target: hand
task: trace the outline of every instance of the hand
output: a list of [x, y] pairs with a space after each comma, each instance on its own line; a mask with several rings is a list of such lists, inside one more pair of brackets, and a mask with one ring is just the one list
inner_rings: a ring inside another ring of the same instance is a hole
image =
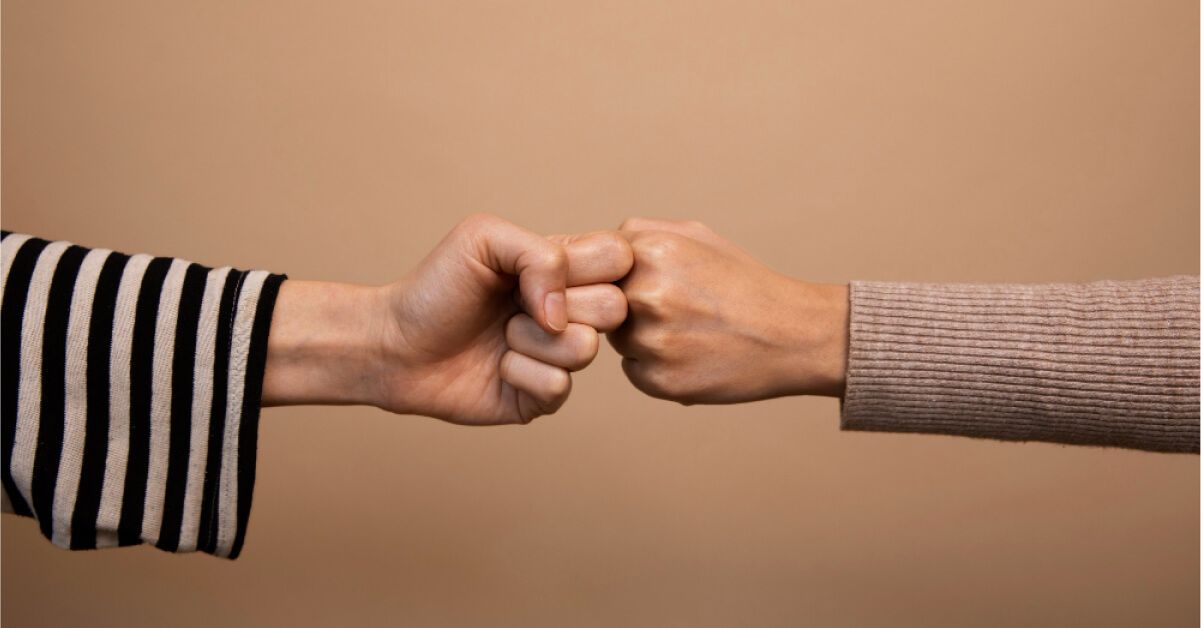
[[633, 248], [634, 268], [621, 284], [629, 305], [629, 318], [619, 330], [608, 335], [612, 345], [625, 358], [621, 364], [632, 384], [649, 395], [685, 403], [733, 403], [788, 395], [811, 394], [840, 396], [844, 388], [848, 321], [847, 286], [808, 284], [776, 273], [702, 224], [634, 218], [626, 221], [620, 229]]
[[380, 288], [286, 280], [281, 288], [269, 338], [268, 363], [264, 383], [265, 405], [309, 403], [373, 405], [397, 413], [428, 415], [455, 423], [475, 425], [523, 423], [558, 410], [571, 391], [570, 373], [589, 364], [598, 352], [598, 332], [616, 328], [626, 317], [626, 302], [620, 290], [610, 283], [625, 275], [633, 262], [628, 243], [612, 231], [546, 239], [493, 216], [477, 215], [459, 224], [407, 278]]

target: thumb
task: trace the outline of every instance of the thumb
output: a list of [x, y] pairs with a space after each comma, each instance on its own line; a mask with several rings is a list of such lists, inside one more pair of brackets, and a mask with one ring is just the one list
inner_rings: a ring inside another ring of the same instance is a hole
[[559, 333], [567, 329], [566, 295], [568, 260], [563, 246], [497, 217], [488, 215], [469, 218], [477, 241], [480, 245], [480, 261], [497, 273], [517, 276], [522, 300], [532, 317], [548, 332]]

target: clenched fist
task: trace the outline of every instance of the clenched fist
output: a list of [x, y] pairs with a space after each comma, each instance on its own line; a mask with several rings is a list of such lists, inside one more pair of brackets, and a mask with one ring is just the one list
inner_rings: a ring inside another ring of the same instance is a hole
[[263, 396], [265, 404], [325, 403], [369, 404], [397, 413], [428, 415], [455, 423], [476, 425], [522, 423], [558, 410], [571, 390], [570, 372], [587, 366], [598, 352], [598, 331], [614, 330], [626, 317], [625, 297], [612, 283], [625, 275], [633, 262], [628, 242], [614, 232], [545, 238], [489, 215], [476, 215], [459, 224], [409, 276], [393, 284], [377, 288], [289, 280], [281, 287], [270, 337]]
[[839, 396], [844, 388], [848, 318], [847, 288], [843, 286], [804, 283], [773, 271], [702, 224], [636, 218], [625, 221], [620, 230], [632, 247], [635, 262], [630, 273], [621, 283], [630, 310], [626, 324], [608, 336], [612, 345], [625, 358], [621, 364], [632, 384], [649, 395], [685, 403], [733, 403], [788, 395], [811, 394]]

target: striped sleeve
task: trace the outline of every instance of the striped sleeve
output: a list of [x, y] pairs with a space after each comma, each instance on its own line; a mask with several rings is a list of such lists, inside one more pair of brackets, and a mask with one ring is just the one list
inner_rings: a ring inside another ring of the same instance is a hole
[[84, 549], [149, 544], [171, 552], [199, 551], [235, 559], [243, 546], [254, 484], [259, 409], [271, 316], [283, 275], [223, 268], [213, 269], [178, 259], [124, 254], [5, 232], [0, 243], [0, 411], [3, 423], [0, 477], [4, 511], [35, 518], [43, 535], [61, 548]]
[[1013, 440], [1031, 440], [1120, 447], [1167, 452], [1197, 452], [1199, 448], [1199, 278], [1182, 276], [1162, 279], [1038, 285], [955, 285], [858, 282], [851, 285], [850, 341], [842, 422], [843, 429], [938, 433]]

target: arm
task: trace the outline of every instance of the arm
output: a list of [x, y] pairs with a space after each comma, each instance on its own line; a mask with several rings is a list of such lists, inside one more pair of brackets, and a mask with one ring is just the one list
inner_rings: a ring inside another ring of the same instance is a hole
[[633, 385], [653, 396], [689, 403], [729, 403], [801, 394], [843, 397], [843, 429], [941, 433], [1015, 440], [1035, 440], [1186, 452], [1198, 451], [1198, 284], [1197, 277], [1074, 285], [985, 286], [854, 283], [848, 287], [803, 282], [775, 273], [701, 224], [631, 218], [622, 228], [635, 251], [636, 267], [624, 283], [631, 319], [610, 338]]
[[290, 280], [261, 271], [213, 270], [179, 260], [124, 255], [6, 233], [2, 243], [3, 395], [4, 441], [2, 476], [6, 510], [37, 518], [42, 532], [58, 546], [77, 549], [146, 543], [168, 551], [203, 551], [234, 559], [242, 547], [250, 509], [260, 405], [317, 404], [367, 404], [398, 413], [427, 415], [470, 426], [523, 423], [558, 410], [570, 391], [570, 372], [590, 363], [597, 350], [597, 329], [614, 329], [625, 316], [625, 299], [611, 282], [625, 274], [633, 260], [626, 241], [610, 232], [549, 240], [487, 215], [462, 222], [408, 277], [382, 288]]

